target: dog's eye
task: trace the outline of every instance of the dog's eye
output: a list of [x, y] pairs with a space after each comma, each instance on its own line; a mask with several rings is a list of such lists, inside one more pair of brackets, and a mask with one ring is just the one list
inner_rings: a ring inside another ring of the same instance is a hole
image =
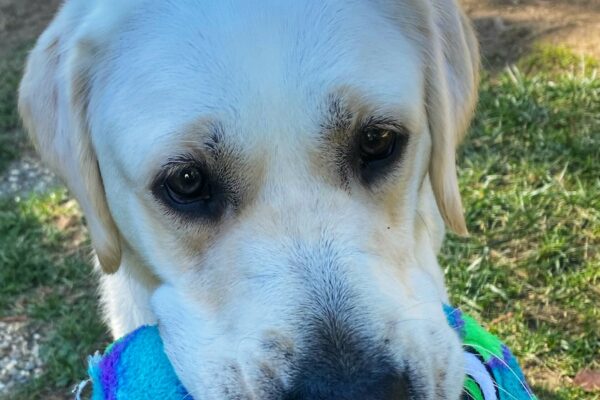
[[164, 186], [170, 199], [179, 204], [187, 204], [203, 200], [207, 200], [211, 197], [209, 187], [201, 171], [198, 167], [194, 166], [185, 165], [174, 170], [164, 181]]
[[372, 129], [370, 128], [363, 132], [360, 138], [360, 143], [361, 159], [365, 162], [384, 159], [388, 157], [393, 153], [397, 137], [397, 133], [387, 129]]
[[357, 146], [357, 171], [360, 177], [363, 182], [369, 184], [386, 175], [400, 159], [407, 144], [409, 136], [407, 132], [402, 126], [394, 126], [389, 127], [369, 126], [364, 128], [359, 134]]
[[201, 162], [176, 159], [163, 167], [163, 171], [156, 177], [152, 185], [151, 190], [157, 200], [167, 207], [167, 211], [174, 211], [176, 215], [183, 216], [185, 221], [190, 221], [191, 218], [197, 218], [215, 222], [222, 215], [231, 201], [221, 183], [202, 166]]

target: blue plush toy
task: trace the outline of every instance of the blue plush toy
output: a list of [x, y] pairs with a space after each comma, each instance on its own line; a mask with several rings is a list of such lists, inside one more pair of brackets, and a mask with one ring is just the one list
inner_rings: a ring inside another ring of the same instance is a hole
[[[101, 357], [98, 353], [90, 358], [88, 370], [93, 387], [92, 400], [125, 400], [150, 399], [175, 400], [192, 399], [180, 382], [163, 350], [163, 344], [156, 326], [144, 326], [113, 343]], [[465, 377], [462, 400], [513, 400], [536, 399], [528, 385], [515, 358], [507, 347], [497, 338], [483, 329], [475, 320], [455, 308], [444, 306], [448, 322], [462, 340], [465, 359]]]

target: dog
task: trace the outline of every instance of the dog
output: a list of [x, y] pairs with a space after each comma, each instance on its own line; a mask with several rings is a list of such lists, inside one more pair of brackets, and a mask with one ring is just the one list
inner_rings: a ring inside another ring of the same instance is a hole
[[24, 124], [42, 157], [64, 181], [84, 213], [100, 273], [100, 295], [106, 321], [116, 338], [143, 324], [158, 324], [167, 354], [183, 384], [195, 399], [459, 399], [463, 381], [461, 345], [446, 322], [441, 303], [449, 301], [437, 257], [446, 227], [459, 234], [467, 234], [456, 175], [455, 151], [469, 124], [476, 100], [479, 63], [477, 43], [468, 21], [454, 0], [265, 0], [261, 1], [139, 0], [67, 0], [31, 52], [20, 88], [19, 107]]

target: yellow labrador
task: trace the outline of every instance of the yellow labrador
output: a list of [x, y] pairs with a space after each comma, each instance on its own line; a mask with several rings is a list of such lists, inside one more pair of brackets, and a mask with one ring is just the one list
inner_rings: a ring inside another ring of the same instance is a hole
[[471, 117], [476, 97], [478, 53], [472, 30], [454, 0], [121, 0], [67, 0], [30, 55], [20, 90], [20, 113], [43, 159], [57, 171], [82, 206], [101, 270], [101, 296], [107, 321], [115, 338], [143, 324], [158, 323], [169, 357], [184, 385], [198, 399], [459, 399], [462, 383], [462, 354], [457, 337], [446, 324], [441, 305], [448, 298], [436, 256], [444, 236], [444, 223], [457, 233], [466, 233], [455, 168], [455, 150]]

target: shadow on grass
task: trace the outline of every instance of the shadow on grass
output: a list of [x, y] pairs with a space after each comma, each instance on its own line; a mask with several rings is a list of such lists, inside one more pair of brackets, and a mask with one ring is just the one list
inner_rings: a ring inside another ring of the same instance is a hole
[[23, 72], [24, 64], [30, 45], [20, 47], [12, 52], [12, 57], [0, 59], [0, 175], [12, 161], [18, 159], [23, 152], [32, 148], [21, 128], [17, 107], [18, 86]]
[[536, 386], [534, 386], [533, 389], [537, 397], [542, 400], [564, 400], [564, 397], [558, 394], [555, 394], [555, 392], [549, 390], [544, 387]]

